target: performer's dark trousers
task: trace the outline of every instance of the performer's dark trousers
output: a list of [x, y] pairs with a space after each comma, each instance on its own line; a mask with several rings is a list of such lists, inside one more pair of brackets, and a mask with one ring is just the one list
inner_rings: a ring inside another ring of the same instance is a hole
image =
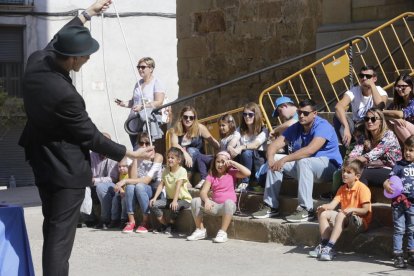
[[43, 271], [43, 276], [65, 276], [69, 274], [69, 261], [75, 237], [76, 229], [80, 213], [80, 207], [83, 201], [85, 193], [85, 188], [75, 189], [55, 188], [52, 183], [47, 183], [50, 185], [38, 185], [39, 192], [42, 203], [42, 210], [44, 218], [43, 227], [43, 234], [44, 238], [42, 259]]

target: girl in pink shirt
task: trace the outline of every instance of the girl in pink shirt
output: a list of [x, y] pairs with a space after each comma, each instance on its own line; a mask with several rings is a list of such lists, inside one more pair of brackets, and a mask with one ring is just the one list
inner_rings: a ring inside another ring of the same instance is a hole
[[[236, 210], [236, 195], [234, 189], [236, 178], [242, 178], [249, 177], [251, 173], [246, 167], [232, 160], [230, 154], [225, 151], [220, 151], [215, 157], [212, 163], [210, 171], [200, 193], [200, 197], [193, 199], [191, 204], [193, 217], [195, 221], [196, 229], [191, 235], [187, 237], [187, 240], [192, 241], [198, 240], [206, 238], [207, 234], [203, 224], [203, 213], [209, 214], [215, 216], [222, 216], [222, 223], [221, 227], [213, 241], [214, 242], [222, 243], [227, 241], [227, 229], [231, 221], [233, 215]], [[212, 192], [212, 196], [211, 199], [207, 196], [211, 188]]]

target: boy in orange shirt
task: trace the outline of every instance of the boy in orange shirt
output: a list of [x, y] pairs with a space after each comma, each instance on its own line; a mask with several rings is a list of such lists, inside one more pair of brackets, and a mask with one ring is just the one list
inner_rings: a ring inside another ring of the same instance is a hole
[[[316, 257], [322, 261], [331, 261], [333, 258], [333, 247], [344, 229], [358, 233], [367, 230], [369, 224], [372, 216], [371, 209], [371, 193], [368, 187], [359, 180], [364, 164], [358, 160], [353, 160], [345, 163], [342, 170], [342, 180], [344, 184], [340, 187], [332, 201], [328, 204], [323, 204], [317, 208], [318, 213], [319, 227], [321, 235], [321, 243], [313, 250], [309, 252], [309, 256]], [[339, 210], [335, 210], [339, 203], [341, 206]]]

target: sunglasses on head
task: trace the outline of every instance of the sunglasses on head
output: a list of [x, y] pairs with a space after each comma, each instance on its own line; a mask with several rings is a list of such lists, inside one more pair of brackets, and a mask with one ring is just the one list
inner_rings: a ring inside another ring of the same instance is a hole
[[244, 112], [242, 113], [243, 117], [253, 118], [255, 115], [255, 113], [251, 112]]
[[359, 73], [358, 76], [360, 79], [366, 78], [367, 79], [371, 79], [373, 76], [374, 75], [370, 74]]
[[145, 142], [142, 141], [138, 142], [139, 146], [141, 146], [141, 147], [145, 145], [146, 146], [150, 146], [150, 142]]
[[378, 120], [382, 120], [380, 118], [374, 117], [365, 116], [364, 119], [365, 123], [366, 122], [372, 121], [370, 122], [374, 123]]
[[195, 116], [193, 116], [183, 115], [183, 119], [186, 120], [188, 120], [193, 121], [195, 118]]
[[137, 66], [137, 69], [139, 69], [143, 70], [148, 67], [150, 66]]
[[297, 110], [297, 113], [299, 116], [303, 114], [306, 118], [308, 116], [312, 113], [314, 112], [312, 111], [307, 111]]

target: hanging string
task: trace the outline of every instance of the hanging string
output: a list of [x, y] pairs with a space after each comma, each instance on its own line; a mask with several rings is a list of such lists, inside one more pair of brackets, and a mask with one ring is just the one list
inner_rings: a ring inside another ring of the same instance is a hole
[[145, 114], [145, 119], [151, 147], [153, 143], [150, 131], [148, 114], [147, 113], [146, 104], [144, 101], [144, 99], [141, 87], [138, 76], [135, 70], [136, 70], [132, 57], [126, 38], [120, 19], [119, 14], [116, 7], [115, 1], [112, 1], [113, 6], [115, 10], [115, 12], [117, 19], [123, 38], [129, 56], [131, 67], [133, 71], [134, 76], [136, 77], [137, 85], [138, 90], [140, 94], [144, 112]]
[[107, 100], [109, 107], [111, 119], [115, 134], [116, 142], [120, 143], [119, 142], [119, 139], [115, 122], [113, 115], [112, 107], [111, 102], [111, 97], [109, 96], [108, 79], [106, 67], [105, 57], [104, 32], [104, 16], [102, 12], [101, 17], [101, 31], [102, 43], [101, 41], [102, 47], [103, 67], [104, 76], [105, 82], [105, 89], [107, 97]]

